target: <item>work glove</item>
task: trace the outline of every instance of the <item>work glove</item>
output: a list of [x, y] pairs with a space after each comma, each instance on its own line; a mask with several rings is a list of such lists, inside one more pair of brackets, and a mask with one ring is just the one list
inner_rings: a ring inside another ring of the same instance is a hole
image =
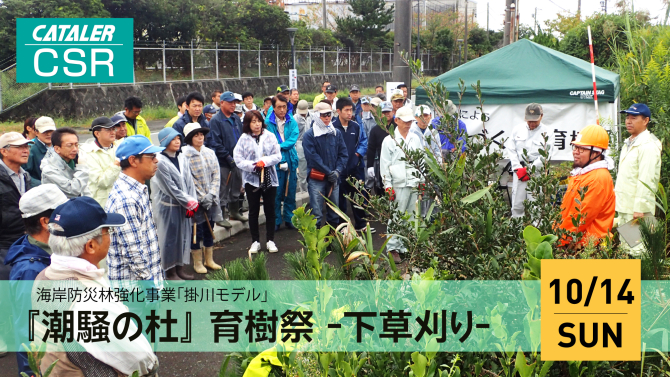
[[424, 195], [426, 190], [426, 188], [425, 183], [419, 183], [418, 186], [418, 194], [420, 195]]
[[209, 193], [207, 194], [206, 194], [201, 203], [201, 206], [206, 209], [204, 210], [209, 210], [213, 204], [215, 198], [213, 194]]
[[367, 174], [369, 178], [373, 178], [374, 176], [374, 167], [369, 167], [367, 170]]
[[[199, 208], [199, 204], [196, 200], [195, 202], [196, 204], [194, 208], [192, 209], [187, 209], [186, 214], [186, 218], [190, 218], [194, 217]], [[188, 202], [191, 203], [193, 202]]]
[[385, 189], [386, 193], [389, 197], [390, 200], [393, 201], [395, 200], [395, 192], [393, 188], [391, 187]]
[[226, 161], [230, 169], [234, 169], [236, 166], [234, 159], [230, 155], [226, 157]]
[[265, 164], [263, 160], [259, 160], [255, 165], [254, 170], [257, 171], [261, 171], [265, 166]]
[[338, 182], [340, 173], [336, 170], [333, 170], [327, 177], [328, 181], [332, 183], [336, 183]]
[[288, 171], [288, 163], [284, 162], [286, 163], [281, 163], [279, 166], [280, 170], [284, 171]]
[[523, 181], [524, 182], [529, 180], [530, 178], [530, 177], [527, 172], [527, 168], [525, 167], [521, 167], [523, 168], [520, 168], [515, 171], [519, 180]]
[[199, 205], [197, 201], [196, 200], [192, 200], [188, 202], [186, 208], [188, 210], [197, 210], [197, 208]]

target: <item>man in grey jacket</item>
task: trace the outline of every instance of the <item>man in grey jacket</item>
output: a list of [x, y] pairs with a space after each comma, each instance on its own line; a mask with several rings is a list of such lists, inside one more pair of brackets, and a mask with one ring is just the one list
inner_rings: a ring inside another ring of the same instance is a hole
[[42, 177], [42, 184], [51, 183], [55, 184], [69, 199], [81, 196], [91, 196], [88, 186], [88, 172], [85, 167], [77, 163], [78, 157], [79, 139], [75, 130], [71, 128], [61, 128], [53, 132], [52, 137], [52, 147], [48, 149], [47, 153], [41, 163]]

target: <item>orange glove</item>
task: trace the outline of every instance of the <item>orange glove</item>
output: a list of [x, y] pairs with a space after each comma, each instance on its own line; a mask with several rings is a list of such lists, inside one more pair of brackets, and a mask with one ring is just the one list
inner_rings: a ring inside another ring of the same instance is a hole
[[263, 160], [259, 160], [256, 164], [256, 167], [261, 168], [265, 167], [265, 164]]
[[395, 192], [393, 188], [388, 188], [385, 190], [391, 201], [395, 200]]

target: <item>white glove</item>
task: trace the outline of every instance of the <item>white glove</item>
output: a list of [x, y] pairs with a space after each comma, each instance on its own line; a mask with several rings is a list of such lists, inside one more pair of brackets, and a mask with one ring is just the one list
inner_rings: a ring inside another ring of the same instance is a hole
[[280, 170], [287, 171], [288, 171], [288, 163], [283, 163], [279, 165]]
[[367, 173], [369, 178], [373, 178], [374, 176], [374, 167], [370, 167], [367, 169]]

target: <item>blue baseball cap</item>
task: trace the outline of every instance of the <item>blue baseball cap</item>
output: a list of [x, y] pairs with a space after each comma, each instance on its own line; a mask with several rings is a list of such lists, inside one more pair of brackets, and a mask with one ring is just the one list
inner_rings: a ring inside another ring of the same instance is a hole
[[158, 135], [158, 140], [161, 147], [166, 148], [172, 141], [175, 137], [179, 137], [181, 138], [182, 136], [180, 132], [171, 127], [166, 127], [161, 130]]
[[234, 93], [230, 91], [225, 91], [227, 92], [222, 93], [220, 97], [220, 99], [221, 101], [230, 102], [237, 100], [234, 95]]
[[142, 135], [131, 135], [133, 136], [126, 137], [116, 150], [116, 157], [122, 161], [127, 159], [131, 156], [134, 156], [142, 154], [146, 154], [159, 153], [166, 148], [154, 146], [149, 139]]
[[381, 103], [381, 111], [384, 112], [388, 112], [393, 111], [393, 106], [390, 102], [386, 101]]
[[639, 104], [634, 104], [630, 106], [627, 110], [623, 110], [619, 112], [633, 115], [642, 115], [646, 117], [651, 118], [651, 112], [647, 105], [642, 103], [637, 103]]
[[106, 213], [97, 201], [90, 197], [83, 196], [71, 199], [55, 208], [50, 218], [49, 222], [58, 226], [50, 229], [50, 233], [54, 235], [69, 238], [80, 236], [105, 227], [115, 227], [124, 225], [127, 221], [123, 215], [115, 213]]

